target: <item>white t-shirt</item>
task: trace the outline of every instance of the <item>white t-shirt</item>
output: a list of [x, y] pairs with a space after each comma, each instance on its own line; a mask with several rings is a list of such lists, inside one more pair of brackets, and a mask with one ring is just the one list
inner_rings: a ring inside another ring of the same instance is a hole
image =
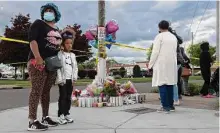
[[70, 53], [64, 52], [65, 60], [65, 65], [64, 72], [65, 70], [66, 79], [72, 79], [72, 72], [73, 74], [72, 65], [71, 57]]

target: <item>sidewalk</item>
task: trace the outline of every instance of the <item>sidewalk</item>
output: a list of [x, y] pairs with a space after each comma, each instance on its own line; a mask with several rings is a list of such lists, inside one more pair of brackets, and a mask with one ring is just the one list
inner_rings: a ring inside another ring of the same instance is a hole
[[[144, 107], [153, 109], [157, 109], [159, 106], [157, 105], [143, 104], [139, 104], [135, 105], [125, 106], [120, 107], [98, 108], [81, 108], [73, 107], [71, 110], [71, 115], [75, 120], [75, 124], [69, 124], [52, 128], [44, 133], [218, 133], [219, 129], [219, 118], [214, 115], [215, 111], [213, 110], [192, 109], [186, 108], [177, 107], [176, 112], [168, 114], [153, 112], [142, 114], [138, 114], [125, 112], [122, 110]], [[28, 112], [28, 107], [23, 107], [4, 111], [0, 112], [0, 133], [27, 133], [28, 120], [27, 116]], [[57, 103], [51, 104], [50, 113], [56, 119], [57, 109]], [[38, 118], [41, 117], [40, 107], [39, 109]]]

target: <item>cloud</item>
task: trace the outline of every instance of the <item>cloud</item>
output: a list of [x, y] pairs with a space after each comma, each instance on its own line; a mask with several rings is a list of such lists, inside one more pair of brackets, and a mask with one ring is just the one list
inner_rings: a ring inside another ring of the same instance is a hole
[[[142, 47], [146, 48], [150, 46], [154, 38], [158, 33], [158, 23], [163, 19], [171, 21], [172, 26], [177, 32], [185, 41], [184, 43], [189, 45], [191, 41], [190, 27], [195, 9], [196, 9], [197, 1], [130, 1], [106, 1], [106, 21], [113, 19], [117, 20], [120, 28], [117, 34], [117, 42], [133, 46]], [[98, 20], [98, 5], [97, 1], [57, 1], [53, 3], [57, 4], [62, 14], [61, 21], [57, 24], [59, 28], [62, 28], [69, 24], [79, 23], [84, 33], [86, 29], [92, 25], [97, 24]], [[6, 2], [0, 1], [0, 35], [4, 34], [4, 27], [10, 23], [10, 19], [14, 16], [19, 13], [25, 14], [30, 13], [31, 21], [33, 21], [38, 18], [40, 18], [40, 7], [44, 4], [48, 2], [44, 1], [27, 1], [23, 2], [13, 1], [8, 1]], [[200, 25], [197, 33], [194, 39], [194, 43], [202, 40], [209, 40], [213, 45], [216, 43], [215, 38], [215, 34], [216, 8], [215, 1], [210, 1], [208, 8], [203, 20]], [[146, 52], [135, 51], [130, 49], [114, 46], [108, 51], [108, 55], [122, 62], [131, 62], [135, 60], [141, 61], [146, 59]], [[205, 8], [208, 2], [206, 1], [199, 1], [192, 27], [192, 30], [195, 31], [202, 16]], [[93, 49], [94, 52], [97, 51]]]

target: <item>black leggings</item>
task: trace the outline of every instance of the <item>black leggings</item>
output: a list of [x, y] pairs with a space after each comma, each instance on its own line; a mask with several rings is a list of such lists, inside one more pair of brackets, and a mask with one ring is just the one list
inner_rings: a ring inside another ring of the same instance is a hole
[[62, 85], [64, 86], [59, 85], [59, 94], [58, 109], [58, 117], [63, 114], [65, 116], [70, 114], [69, 111], [71, 107], [71, 97], [73, 89], [72, 82], [71, 80], [66, 80], [66, 84]]
[[182, 67], [180, 65], [180, 68], [178, 70], [178, 80], [177, 84], [178, 88], [178, 95], [181, 96], [182, 92], [182, 82], [181, 78], [182, 72]]
[[201, 73], [204, 80], [204, 83], [200, 92], [203, 96], [207, 95], [209, 92], [210, 85], [210, 81], [211, 73], [210, 68], [205, 68], [207, 69], [201, 69]]

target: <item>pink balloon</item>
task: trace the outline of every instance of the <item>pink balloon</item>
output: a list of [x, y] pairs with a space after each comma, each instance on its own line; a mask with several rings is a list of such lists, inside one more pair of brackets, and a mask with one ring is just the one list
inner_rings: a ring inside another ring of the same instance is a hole
[[97, 29], [97, 25], [93, 26], [92, 25], [89, 29], [89, 30], [93, 36], [97, 36], [97, 31], [98, 33]]
[[119, 28], [119, 27], [116, 21], [114, 20], [112, 20], [108, 22], [106, 26], [107, 30], [106, 30], [108, 34], [110, 34], [116, 32]]
[[90, 31], [86, 31], [85, 35], [88, 40], [94, 40], [95, 39], [93, 35], [92, 35]]

